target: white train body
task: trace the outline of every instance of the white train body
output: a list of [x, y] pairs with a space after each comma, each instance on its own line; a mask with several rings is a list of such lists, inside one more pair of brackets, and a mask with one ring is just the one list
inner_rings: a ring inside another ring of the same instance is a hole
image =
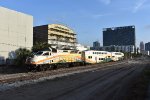
[[124, 57], [124, 53], [120, 52], [111, 52], [111, 56], [113, 57], [111, 57], [113, 61], [115, 61], [122, 60]]
[[92, 63], [93, 64], [94, 63], [107, 62], [111, 60], [111, 53], [106, 51], [97, 51], [91, 50], [89, 51], [84, 51], [82, 55], [82, 57], [86, 63]]
[[100, 51], [88, 50], [90, 51], [75, 52], [77, 53], [67, 50], [58, 50], [57, 52], [47, 51], [40, 51], [32, 55], [31, 57], [27, 58], [26, 63], [26, 64], [31, 65], [37, 65], [35, 66], [42, 65], [53, 65], [62, 64], [60, 65], [65, 64], [63, 65], [72, 64], [70, 65], [74, 64], [78, 64], [78, 65], [80, 64], [87, 63], [91, 64], [105, 62], [113, 61], [117, 61], [123, 59], [124, 55], [123, 53], [119, 52], [114, 52]]
[[81, 54], [77, 53], [71, 53], [71, 51], [67, 51], [66, 50], [62, 51], [53, 52], [49, 51], [40, 51], [32, 55], [34, 56], [27, 58], [26, 63], [29, 64], [39, 65], [44, 64], [50, 64], [65, 63], [79, 62], [83, 61], [81, 59]]

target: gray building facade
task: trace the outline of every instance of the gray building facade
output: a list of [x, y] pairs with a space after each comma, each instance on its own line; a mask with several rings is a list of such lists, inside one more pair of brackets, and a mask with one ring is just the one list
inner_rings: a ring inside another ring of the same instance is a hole
[[0, 64], [6, 63], [5, 62], [5, 60], [8, 59], [14, 59], [15, 57], [15, 53], [13, 52], [19, 48], [26, 48], [31, 49], [31, 48], [33, 45], [33, 17], [29, 15], [12, 10], [2, 7], [0, 7]]
[[145, 49], [144, 48], [144, 42], [142, 40], [140, 43], [140, 50], [141, 54]]
[[103, 31], [103, 46], [109, 46], [113, 45], [118, 46], [127, 46], [131, 45], [135, 46], [136, 42], [135, 33], [135, 26], [124, 26], [122, 27], [118, 27], [108, 28], [104, 28]]

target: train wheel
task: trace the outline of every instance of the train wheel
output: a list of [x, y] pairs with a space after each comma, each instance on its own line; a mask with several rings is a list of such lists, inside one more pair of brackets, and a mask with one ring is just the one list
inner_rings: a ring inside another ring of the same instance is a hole
[[53, 65], [53, 69], [57, 69], [57, 65]]
[[69, 68], [69, 64], [66, 63], [65, 66], [65, 68]]

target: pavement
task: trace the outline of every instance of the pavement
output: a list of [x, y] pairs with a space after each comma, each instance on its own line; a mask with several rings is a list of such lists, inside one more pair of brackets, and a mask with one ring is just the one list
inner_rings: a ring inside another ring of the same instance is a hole
[[147, 96], [145, 100], [150, 100], [150, 83], [149, 86]]

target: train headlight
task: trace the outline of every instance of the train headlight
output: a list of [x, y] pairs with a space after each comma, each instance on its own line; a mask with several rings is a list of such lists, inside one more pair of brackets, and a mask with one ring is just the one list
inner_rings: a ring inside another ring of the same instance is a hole
[[35, 61], [31, 61], [32, 64], [35, 64]]

